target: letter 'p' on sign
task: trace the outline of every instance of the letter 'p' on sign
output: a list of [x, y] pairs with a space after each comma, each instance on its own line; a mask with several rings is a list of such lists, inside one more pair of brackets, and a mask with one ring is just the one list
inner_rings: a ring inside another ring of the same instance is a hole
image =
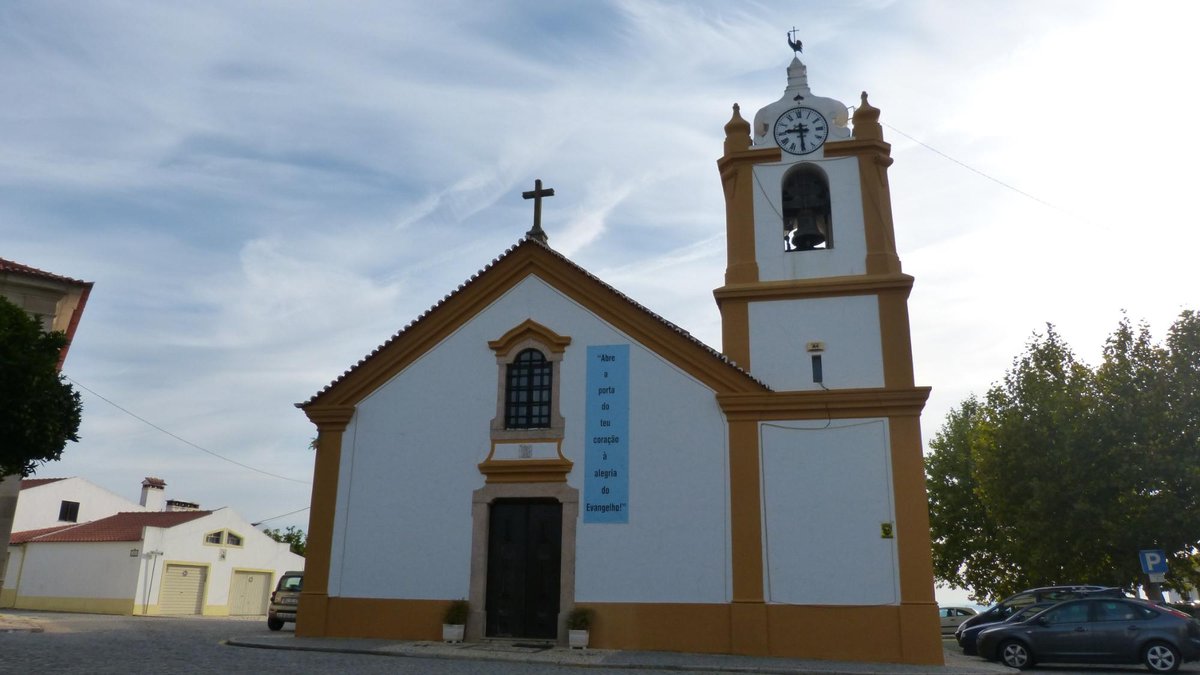
[[1168, 566], [1167, 559], [1164, 551], [1160, 550], [1143, 550], [1138, 552], [1143, 572], [1147, 574], [1162, 574], [1167, 572]]

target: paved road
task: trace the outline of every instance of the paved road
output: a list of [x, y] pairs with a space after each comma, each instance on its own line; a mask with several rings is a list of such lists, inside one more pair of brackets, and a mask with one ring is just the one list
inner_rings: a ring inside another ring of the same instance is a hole
[[522, 663], [386, 657], [365, 655], [243, 648], [224, 645], [222, 641], [232, 637], [269, 634], [264, 619], [172, 618], [21, 612], [22, 617], [32, 618], [45, 629], [40, 633], [20, 632], [0, 633], [0, 673], [7, 675], [83, 675], [159, 673], [181, 674], [240, 673], [295, 675], [346, 674], [425, 674], [472, 675], [476, 674], [533, 675], [571, 673], [589, 675], [630, 675], [629, 669], [579, 668]]
[[[195, 673], [243, 673], [292, 675], [361, 673], [469, 675], [473, 674], [518, 675], [564, 674], [613, 675], [659, 671], [598, 667], [585, 668], [542, 664], [416, 658], [244, 648], [221, 644], [226, 639], [278, 635], [268, 631], [263, 618], [245, 619], [134, 617], [55, 613], [20, 612], [20, 617], [33, 619], [45, 629], [40, 633], [20, 632], [0, 633], [0, 675], [54, 675], [169, 673], [185, 675]], [[1049, 666], [1037, 671], [1054, 675], [1140, 673], [1146, 670], [1136, 666], [1100, 667], [1084, 670], [1073, 667]], [[964, 660], [948, 650], [947, 666], [937, 672], [951, 673], [983, 664], [975, 659]], [[1200, 673], [1200, 663], [1185, 664], [1182, 673]], [[672, 670], [672, 674], [686, 675], [690, 671]], [[1015, 672], [988, 664], [997, 671]]]

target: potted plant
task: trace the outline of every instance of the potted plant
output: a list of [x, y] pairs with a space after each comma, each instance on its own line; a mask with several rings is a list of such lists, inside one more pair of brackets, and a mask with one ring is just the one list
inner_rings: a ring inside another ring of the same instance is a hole
[[465, 626], [469, 612], [469, 606], [467, 601], [461, 599], [452, 601], [445, 610], [443, 618], [442, 634], [444, 642], [462, 642], [464, 636]]
[[570, 648], [586, 649], [589, 642], [589, 632], [594, 614], [593, 610], [581, 607], [575, 607], [569, 613], [566, 620], [566, 625], [568, 629], [569, 644]]

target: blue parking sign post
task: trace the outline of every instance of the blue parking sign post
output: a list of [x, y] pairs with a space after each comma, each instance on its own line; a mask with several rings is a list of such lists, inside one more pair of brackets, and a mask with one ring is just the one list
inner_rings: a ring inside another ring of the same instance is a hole
[[1163, 604], [1162, 594], [1159, 584], [1165, 580], [1165, 576], [1168, 570], [1168, 560], [1164, 550], [1157, 549], [1152, 550], [1140, 550], [1138, 556], [1143, 572], [1147, 575], [1149, 582], [1146, 589], [1148, 598], [1156, 604]]

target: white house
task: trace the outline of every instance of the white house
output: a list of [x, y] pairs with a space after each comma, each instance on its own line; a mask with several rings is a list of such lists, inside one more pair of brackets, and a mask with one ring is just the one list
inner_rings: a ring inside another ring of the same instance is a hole
[[[12, 533], [0, 596], [0, 607], [121, 614], [148, 614], [265, 615], [270, 591], [281, 572], [304, 569], [304, 559], [258, 530], [231, 509], [199, 510], [186, 503], [163, 500], [163, 481], [150, 478], [143, 482], [142, 504], [123, 503], [119, 497], [80, 479], [51, 480], [30, 485], [29, 510], [23, 511], [25, 489], [18, 503], [18, 514], [41, 526]], [[48, 512], [57, 514], [63, 502], [76, 505], [80, 513], [98, 514], [97, 519], [75, 523], [58, 521], [46, 524]], [[129, 509], [105, 513], [106, 508]], [[58, 491], [44, 490], [57, 485]]]
[[[13, 532], [18, 532], [61, 525], [89, 522], [121, 512], [152, 510], [162, 510], [161, 500], [150, 507], [124, 498], [83, 478], [71, 477], [67, 478], [22, 479], [13, 524]], [[148, 478], [143, 483], [143, 496], [154, 490], [161, 494], [162, 488], [145, 488], [146, 481], [158, 481]]]
[[[551, 249], [537, 219], [526, 237], [299, 407], [318, 428], [306, 575], [296, 634], [436, 640], [442, 612], [454, 598], [469, 599], [468, 641], [487, 637], [565, 641], [564, 619], [575, 606], [593, 610], [592, 645], [603, 648], [671, 650], [938, 664], [942, 653], [933, 581], [919, 418], [930, 389], [914, 385], [907, 307], [913, 277], [903, 273], [896, 252], [886, 172], [891, 161], [876, 109], [863, 96], [848, 129], [845, 104], [810, 92], [804, 64], [793, 59], [784, 95], [747, 123], [735, 105], [717, 167], [726, 201], [728, 255], [724, 286], [714, 291], [724, 328], [722, 350], [714, 350]], [[538, 182], [527, 197], [547, 196]]]

